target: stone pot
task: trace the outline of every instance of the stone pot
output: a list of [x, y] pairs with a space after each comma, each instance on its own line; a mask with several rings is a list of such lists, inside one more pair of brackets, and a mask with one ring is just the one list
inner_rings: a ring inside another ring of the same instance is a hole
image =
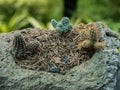
[[[12, 38], [14, 33], [19, 31], [12, 32], [4, 34], [5, 33], [1, 33], [0, 36], [0, 89], [3, 90], [114, 90], [116, 85], [116, 74], [119, 67], [119, 60], [118, 58], [119, 54], [118, 49], [120, 46], [120, 39], [119, 39], [117, 34], [112, 31], [101, 23], [94, 23], [94, 25], [96, 25], [98, 29], [101, 33], [103, 37], [105, 42], [105, 46], [104, 50], [101, 50], [97, 52], [93, 55], [91, 59], [79, 65], [72, 68], [64, 75], [59, 74], [55, 73], [51, 73], [42, 71], [37, 71], [29, 70], [21, 68], [15, 63], [14, 59], [8, 49], [11, 45], [10, 46], [10, 42]], [[38, 30], [40, 29], [35, 29], [34, 27], [34, 30]], [[33, 28], [30, 29], [33, 30]]]

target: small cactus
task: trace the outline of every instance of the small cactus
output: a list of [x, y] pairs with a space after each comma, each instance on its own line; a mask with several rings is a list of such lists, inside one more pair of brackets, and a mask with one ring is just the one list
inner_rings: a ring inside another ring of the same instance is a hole
[[65, 17], [64, 17], [59, 21], [58, 22], [54, 19], [52, 19], [51, 22], [52, 26], [55, 28], [56, 32], [63, 33], [64, 33], [68, 32], [72, 30], [72, 24], [70, 24], [70, 22], [69, 18]]
[[38, 51], [39, 43], [37, 42], [33, 42], [27, 45], [26, 44], [21, 34], [15, 34], [13, 42], [12, 55], [13, 53], [14, 58], [19, 60], [23, 60], [27, 59], [29, 55], [33, 55], [37, 53]]
[[15, 34], [13, 42], [13, 49], [12, 50], [14, 54], [14, 57], [17, 59], [26, 59], [26, 52], [25, 54], [26, 50], [26, 45], [24, 40], [22, 36], [20, 35], [22, 34]]
[[39, 43], [37, 42], [33, 42], [27, 45], [27, 51], [33, 55], [37, 53], [39, 50], [38, 51]]
[[77, 48], [80, 49], [84, 49], [82, 48], [86, 49], [92, 47], [92, 42], [89, 40], [85, 40], [83, 41], [79, 43], [78, 42]]
[[83, 22], [79, 22], [77, 26], [79, 29], [84, 28], [85, 28], [85, 24]]
[[52, 19], [51, 22], [52, 25], [55, 29], [57, 26], [57, 21], [54, 19]]
[[104, 47], [104, 43], [103, 42], [99, 42], [99, 32], [97, 28], [93, 25], [89, 25], [88, 27], [82, 26], [83, 27], [79, 29], [78, 32], [79, 33], [82, 40], [82, 41], [78, 43], [77, 48], [78, 49], [88, 49], [94, 47], [92, 48], [99, 49], [103, 49]]
[[104, 47], [104, 43], [102, 42], [96, 42], [94, 45], [95, 48], [98, 49], [103, 49]]

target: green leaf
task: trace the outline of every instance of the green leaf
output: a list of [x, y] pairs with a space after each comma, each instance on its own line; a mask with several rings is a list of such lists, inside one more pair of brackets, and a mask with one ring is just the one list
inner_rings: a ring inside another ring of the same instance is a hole
[[[23, 12], [19, 11], [17, 11], [12, 17], [8, 23], [8, 26], [10, 30], [13, 29], [17, 29], [21, 23], [21, 21], [23, 25], [23, 21], [27, 18], [28, 14], [26, 10], [21, 11]], [[25, 24], [26, 24], [26, 23], [25, 22]]]

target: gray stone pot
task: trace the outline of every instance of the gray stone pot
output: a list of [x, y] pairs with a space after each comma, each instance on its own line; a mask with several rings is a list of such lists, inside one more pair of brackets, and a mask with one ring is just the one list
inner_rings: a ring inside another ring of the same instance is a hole
[[[12, 36], [13, 36], [13, 32], [5, 34], [0, 34], [0, 90], [113, 90], [115, 89], [116, 81], [116, 74], [119, 66], [119, 62], [118, 57], [119, 56], [118, 49], [120, 46], [120, 38], [119, 40], [117, 34], [111, 31], [111, 30], [100, 23], [94, 23], [100, 31], [105, 41], [105, 49], [97, 52], [94, 55], [91, 59], [69, 70], [66, 74], [67, 75], [63, 75], [52, 73], [40, 71], [36, 71], [24, 69], [20, 68], [15, 62], [13, 58], [9, 52], [10, 43], [9, 43]], [[33, 30], [37, 30], [39, 29], [35, 29]], [[15, 31], [18, 32], [20, 31]]]

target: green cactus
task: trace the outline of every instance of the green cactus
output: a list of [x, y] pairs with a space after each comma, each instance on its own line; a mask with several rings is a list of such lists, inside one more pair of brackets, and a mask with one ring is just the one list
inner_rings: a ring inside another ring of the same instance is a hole
[[36, 54], [39, 50], [38, 47], [39, 47], [39, 43], [37, 42], [33, 42], [27, 45], [27, 51], [32, 55]]
[[63, 33], [64, 33], [68, 32], [72, 30], [72, 24], [70, 24], [70, 22], [69, 18], [65, 17], [64, 17], [59, 21], [58, 22], [54, 19], [52, 19], [51, 22], [52, 26], [55, 28], [56, 32]]
[[51, 23], [55, 29], [57, 26], [57, 22], [54, 18], [53, 20], [52, 18]]
[[78, 49], [88, 49], [92, 48], [99, 49], [103, 49], [104, 47], [104, 42], [99, 42], [99, 32], [97, 28], [93, 25], [89, 25], [89, 26], [85, 28], [84, 26], [84, 28], [80, 28], [78, 31], [78, 33], [79, 33], [82, 40], [82, 41], [78, 43], [77, 48]]
[[91, 29], [90, 32], [91, 38], [90, 38], [92, 42], [97, 42], [97, 34], [94, 29]]
[[24, 40], [22, 36], [20, 35], [22, 34], [15, 34], [13, 42], [13, 49], [12, 50], [14, 54], [14, 57], [17, 59], [26, 59], [26, 52], [25, 54], [26, 50], [26, 45]]
[[24, 40], [24, 39], [21, 34], [17, 33], [19, 34], [15, 34], [14, 37], [13, 44], [12, 53], [15, 59], [22, 60], [23, 60], [27, 59], [30, 54], [30, 56], [36, 54], [38, 52], [39, 44], [38, 42], [33, 42], [27, 45], [26, 44]]

